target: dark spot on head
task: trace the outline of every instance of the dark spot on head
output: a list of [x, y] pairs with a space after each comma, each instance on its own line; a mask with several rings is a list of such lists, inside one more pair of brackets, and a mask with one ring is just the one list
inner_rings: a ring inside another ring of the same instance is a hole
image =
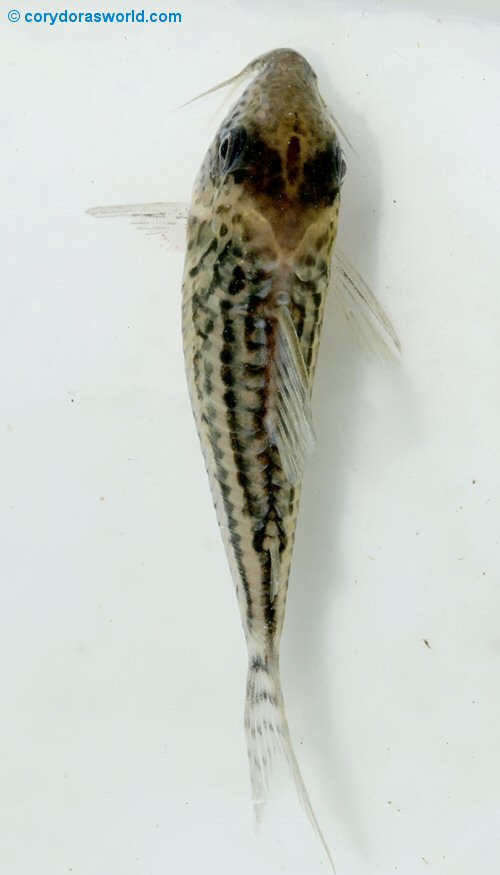
[[233, 178], [237, 184], [244, 184], [253, 194], [263, 194], [274, 197], [284, 193], [284, 182], [282, 172], [282, 162], [278, 151], [270, 147], [257, 136], [249, 136], [243, 157], [238, 167], [233, 173]]
[[286, 162], [286, 172], [288, 181], [291, 185], [295, 184], [298, 177], [300, 166], [300, 158], [301, 148], [300, 139], [294, 135], [290, 140], [288, 144]]
[[189, 270], [189, 275], [190, 277], [194, 277], [198, 274], [199, 270], [199, 266], [197, 265], [194, 266], [194, 267]]
[[226, 224], [224, 223], [222, 223], [220, 227], [220, 231], [219, 232], [221, 237], [225, 236], [227, 234], [228, 230], [228, 228]]
[[317, 153], [314, 157], [305, 162], [303, 168], [303, 179], [300, 186], [299, 195], [301, 201], [306, 204], [312, 204], [318, 206], [329, 206], [333, 203], [339, 192], [340, 181], [337, 157], [337, 146], [332, 141], [326, 149]]

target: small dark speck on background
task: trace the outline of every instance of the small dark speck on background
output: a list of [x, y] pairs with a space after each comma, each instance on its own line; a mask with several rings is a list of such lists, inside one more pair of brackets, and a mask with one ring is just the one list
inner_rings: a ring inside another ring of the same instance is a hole
[[432, 648], [428, 639], [424, 638], [422, 640], [424, 644], [428, 649], [432, 649]]

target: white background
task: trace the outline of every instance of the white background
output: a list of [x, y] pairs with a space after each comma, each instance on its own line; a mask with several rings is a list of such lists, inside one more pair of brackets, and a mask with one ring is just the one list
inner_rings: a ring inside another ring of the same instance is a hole
[[284, 44], [304, 53], [318, 73], [321, 90], [357, 150], [348, 151], [339, 240], [386, 307], [402, 339], [403, 356], [400, 370], [384, 372], [364, 363], [330, 301], [315, 390], [316, 454], [306, 473], [282, 651], [283, 681], [293, 736], [317, 813], [336, 860], [338, 874], [497, 875], [500, 857], [499, 373], [499, 18], [499, 3], [354, 3], [241, 0], [167, 3], [139, 0], [135, 8], [182, 11], [182, 25], [9, 24], [6, 10], [131, 9], [132, 2], [3, 0], [0, 26], [2, 226], [0, 490], [0, 871], [8, 875], [158, 875], [165, 873], [321, 873], [328, 865], [286, 778], [278, 776], [260, 837], [253, 836], [242, 715], [246, 662], [244, 640], [185, 389], [180, 332], [181, 253], [146, 238], [124, 220], [96, 221], [84, 213], [90, 205], [188, 199], [194, 175], [219, 121], [220, 93], [173, 114], [171, 109], [234, 73], [259, 53]]

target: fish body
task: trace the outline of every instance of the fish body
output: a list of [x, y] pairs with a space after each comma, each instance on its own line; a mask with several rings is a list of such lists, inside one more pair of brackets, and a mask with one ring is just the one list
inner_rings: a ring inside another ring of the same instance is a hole
[[[157, 203], [96, 207], [87, 212], [96, 217], [126, 216], [140, 229], [174, 243], [177, 229], [187, 219], [187, 247], [183, 277], [182, 310], [183, 343], [189, 391], [219, 523], [239, 603], [248, 652], [245, 726], [255, 817], [258, 822], [267, 796], [275, 753], [284, 755], [305, 809], [321, 841], [333, 869], [333, 861], [314, 814], [294, 752], [287, 721], [279, 675], [279, 654], [303, 471], [315, 445], [310, 403], [327, 290], [331, 286], [357, 342], [371, 358], [390, 365], [399, 359], [399, 339], [383, 309], [344, 253], [334, 250], [345, 164], [332, 116], [318, 91], [316, 74], [300, 53], [280, 48], [254, 60], [235, 79], [253, 74], [254, 78], [220, 126], [196, 178], [189, 213], [181, 203]], [[336, 269], [330, 284], [331, 261]]]
[[344, 169], [342, 153], [333, 123], [317, 88], [315, 72], [299, 53], [281, 48], [253, 62], [256, 76], [220, 127], [206, 155], [196, 181], [188, 219], [182, 307], [185, 362], [190, 395], [218, 519], [239, 603], [249, 657], [245, 722], [256, 819], [267, 796], [272, 757], [280, 749], [288, 761], [304, 805], [315, 821], [291, 745], [279, 679], [279, 645], [282, 632], [303, 470], [314, 445], [310, 400], [339, 213], [340, 189]]

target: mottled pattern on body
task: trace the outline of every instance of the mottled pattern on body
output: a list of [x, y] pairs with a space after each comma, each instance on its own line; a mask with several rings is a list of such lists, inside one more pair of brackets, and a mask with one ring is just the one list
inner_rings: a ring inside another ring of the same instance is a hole
[[[329, 282], [330, 255], [337, 227], [341, 156], [336, 135], [314, 83], [314, 74], [300, 56], [287, 51], [275, 59], [274, 77], [264, 67], [222, 125], [206, 157], [196, 183], [188, 224], [188, 244], [183, 287], [183, 320], [186, 360], [191, 396], [218, 515], [242, 610], [247, 636], [280, 638], [301, 485], [286, 482], [278, 454], [265, 427], [270, 362], [274, 347], [274, 311], [278, 300], [289, 299], [289, 307], [311, 382], [316, 364], [326, 289]], [[220, 147], [230, 131], [237, 131], [236, 144], [242, 150], [233, 172], [221, 172]], [[271, 551], [279, 553], [280, 577], [277, 598], [271, 599]]]

